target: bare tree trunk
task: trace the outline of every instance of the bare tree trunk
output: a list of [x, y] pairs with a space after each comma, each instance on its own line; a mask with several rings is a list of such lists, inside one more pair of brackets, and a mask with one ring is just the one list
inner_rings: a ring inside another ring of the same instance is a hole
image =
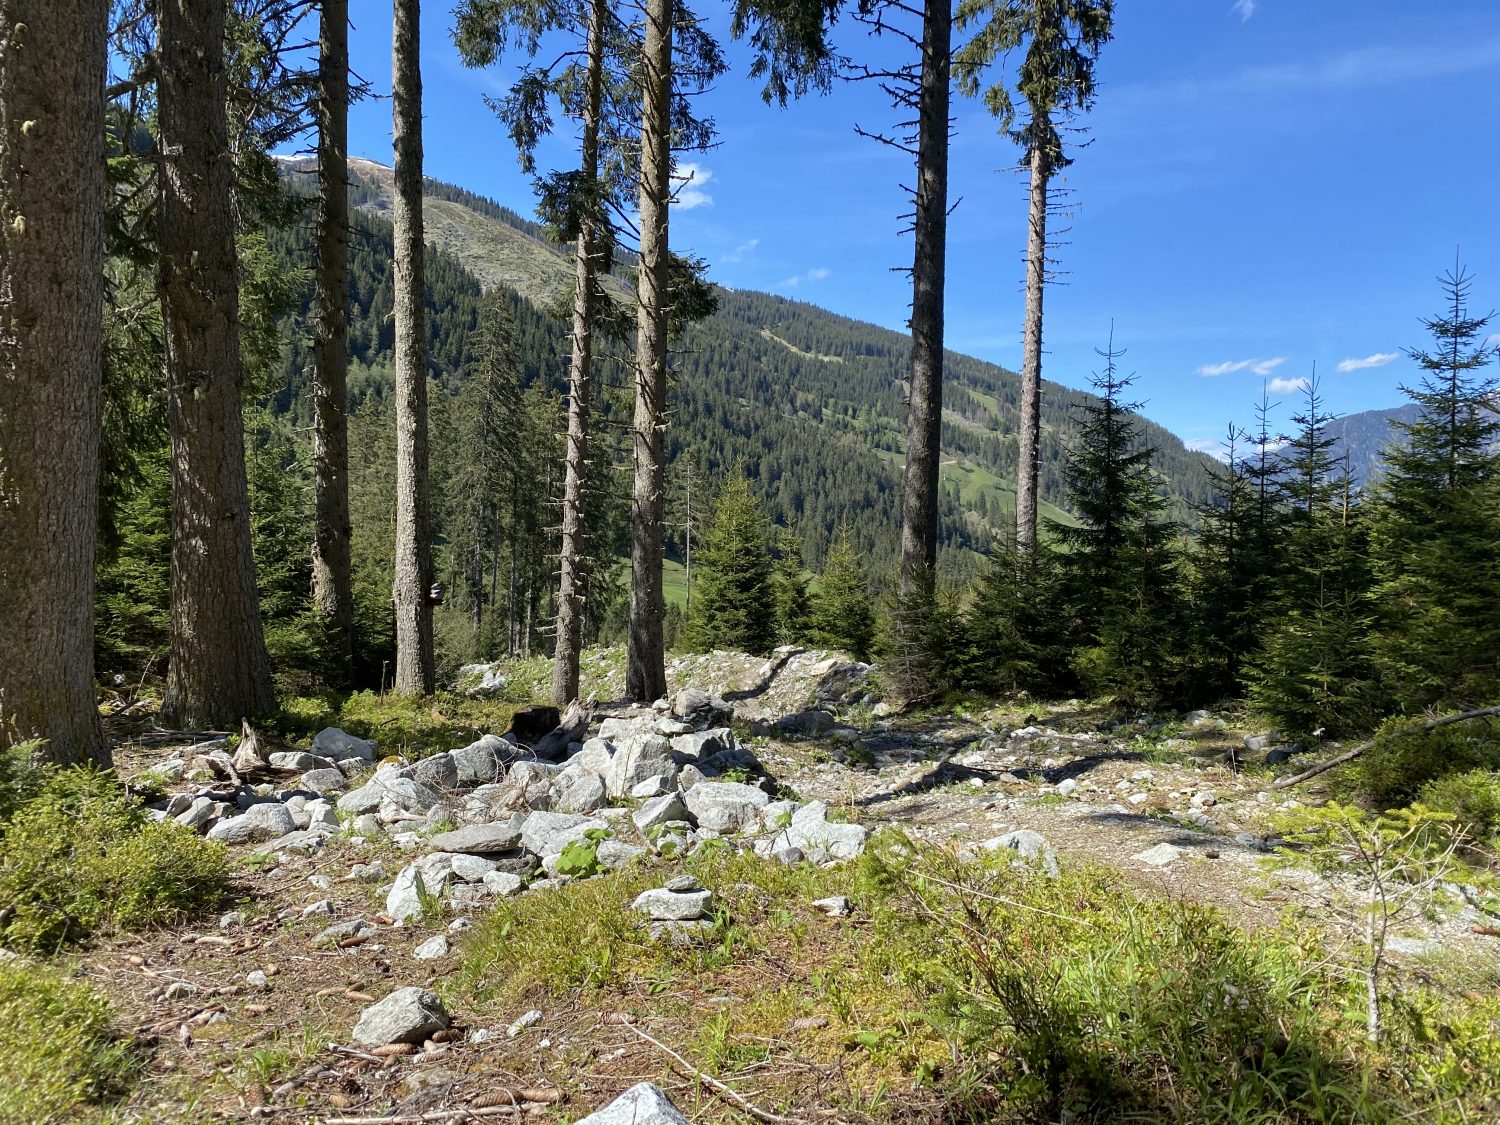
[[664, 641], [663, 538], [664, 437], [668, 339], [668, 217], [670, 186], [670, 133], [673, 0], [648, 0], [642, 72], [642, 161], [639, 199], [641, 260], [638, 271], [638, 326], [636, 352], [636, 395], [633, 421], [635, 466], [632, 502], [632, 573], [627, 650], [626, 698], [641, 701], [652, 701], [666, 694]]
[[94, 555], [102, 397], [100, 380], [103, 292], [103, 216], [105, 204], [104, 83], [108, 0], [0, 0], [0, 545], [0, 633], [7, 649], [0, 676], [0, 749], [31, 738], [46, 738], [45, 757], [60, 764], [111, 762], [95, 700], [93, 653]]
[[313, 352], [315, 535], [312, 552], [312, 607], [332, 626], [342, 667], [346, 675], [352, 662], [353, 603], [351, 581], [351, 530], [348, 495], [347, 346], [348, 323], [347, 298], [349, 248], [347, 159], [348, 71], [348, 0], [322, 0], [320, 8], [319, 87], [317, 100], [319, 207], [316, 238], [317, 258], [312, 318], [314, 335]]
[[398, 694], [430, 693], [435, 685], [431, 600], [432, 572], [429, 509], [426, 361], [427, 345], [425, 307], [422, 146], [422, 94], [419, 48], [420, 0], [395, 0], [393, 38], [394, 168], [395, 187], [394, 227], [397, 454], [395, 571], [393, 589], [396, 623], [397, 656], [394, 687]]
[[912, 328], [907, 439], [902, 498], [900, 591], [904, 598], [921, 591], [936, 563], [943, 368], [944, 300], [948, 165], [951, 39], [951, 8], [949, 0], [928, 0], [924, 16], [918, 116], [918, 157], [915, 199]]
[[[592, 211], [584, 216], [577, 241], [564, 481], [555, 652], [552, 689], [554, 701], [560, 708], [577, 699], [582, 641], [582, 567], [587, 547], [583, 523], [587, 480], [588, 433], [592, 391], [591, 373], [597, 231]], [[602, 110], [604, 23], [608, 13], [607, 0], [590, 0], [587, 47], [588, 56], [580, 172], [589, 185], [598, 178], [599, 148], [599, 120]]]
[[1039, 439], [1041, 402], [1041, 372], [1043, 305], [1046, 264], [1047, 205], [1051, 170], [1045, 144], [1033, 142], [1030, 160], [1030, 193], [1026, 277], [1026, 302], [1021, 380], [1020, 427], [1017, 478], [1016, 541], [1019, 549], [1030, 552], [1036, 543]]
[[164, 157], [159, 233], [172, 475], [171, 648], [162, 715], [180, 728], [224, 726], [273, 707], [274, 697], [260, 616], [250, 529], [243, 428], [243, 374], [240, 355], [238, 273], [232, 209], [232, 169], [227, 153], [225, 38], [225, 4], [172, 0], [158, 5], [160, 146]]

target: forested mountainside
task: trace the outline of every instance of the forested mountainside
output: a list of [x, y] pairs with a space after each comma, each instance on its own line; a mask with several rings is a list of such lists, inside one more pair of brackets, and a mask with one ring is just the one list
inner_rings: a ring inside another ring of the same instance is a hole
[[1378, 477], [1388, 450], [1403, 437], [1396, 423], [1413, 423], [1420, 418], [1420, 408], [1414, 403], [1394, 408], [1363, 411], [1342, 416], [1329, 422], [1325, 428], [1328, 435], [1336, 440], [1332, 453], [1338, 459], [1347, 458], [1351, 478], [1357, 487], [1367, 487]]
[[[712, 479], [743, 459], [772, 518], [799, 529], [811, 563], [820, 563], [838, 523], [848, 521], [855, 545], [879, 566], [891, 558], [899, 516], [897, 488], [904, 441], [904, 384], [910, 340], [898, 333], [775, 295], [719, 288], [719, 312], [687, 330], [674, 349], [677, 378], [668, 442], [674, 478], [682, 476], [685, 456]], [[538, 224], [462, 188], [428, 180], [429, 293], [432, 376], [454, 390], [465, 372], [464, 338], [478, 312], [481, 292], [499, 286], [520, 295], [511, 301], [525, 381], [544, 378], [561, 390], [567, 357], [566, 327], [548, 312], [572, 285], [572, 264]], [[1019, 384], [1013, 372], [949, 352], [944, 433], [942, 548], [965, 571], [964, 554], [987, 549], [994, 534], [1013, 519]], [[391, 172], [381, 164], [351, 161], [352, 199], [360, 213], [351, 280], [351, 392], [356, 402], [388, 392], [393, 337], [388, 254]], [[1043, 514], [1068, 523], [1062, 470], [1089, 395], [1047, 383], [1041, 455]], [[1160, 427], [1142, 419], [1142, 432], [1157, 447], [1163, 489], [1179, 518], [1210, 496], [1212, 462]], [[299, 344], [288, 354], [285, 409], [293, 409], [306, 363]], [[614, 362], [605, 379], [622, 386], [625, 370]], [[294, 183], [305, 164], [292, 160], [284, 165]], [[283, 245], [291, 254], [296, 232]]]

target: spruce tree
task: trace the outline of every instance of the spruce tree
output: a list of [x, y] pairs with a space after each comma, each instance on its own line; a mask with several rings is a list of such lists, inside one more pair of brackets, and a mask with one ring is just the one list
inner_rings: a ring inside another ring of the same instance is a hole
[[339, 679], [347, 679], [352, 658], [353, 625], [348, 484], [348, 303], [349, 239], [347, 155], [347, 123], [350, 95], [348, 64], [348, 0], [321, 0], [317, 89], [314, 105], [318, 129], [318, 208], [316, 238], [317, 267], [311, 324], [313, 331], [313, 361], [315, 518], [312, 551], [312, 599], [314, 611], [326, 621], [342, 667]]
[[1420, 386], [1402, 388], [1421, 411], [1415, 423], [1397, 425], [1402, 440], [1388, 452], [1372, 515], [1372, 558], [1378, 619], [1371, 645], [1384, 682], [1401, 706], [1410, 711], [1431, 706], [1475, 706], [1492, 700], [1500, 688], [1500, 565], [1495, 554], [1500, 543], [1500, 403], [1500, 386], [1491, 363], [1500, 350], [1484, 341], [1490, 318], [1469, 312], [1470, 277], [1460, 264], [1440, 279], [1448, 308], [1423, 323], [1434, 339], [1430, 350], [1408, 350], [1423, 372]]
[[1191, 570], [1193, 638], [1192, 685], [1194, 694], [1208, 701], [1240, 694], [1246, 665], [1258, 653], [1273, 588], [1276, 560], [1274, 506], [1261, 504], [1262, 494], [1269, 494], [1270, 484], [1262, 485], [1258, 455], [1242, 456], [1246, 435], [1231, 425], [1226, 437], [1226, 465], [1215, 473], [1215, 495], [1211, 501], [1198, 507], [1199, 527]]
[[1106, 363], [1092, 383], [1101, 401], [1086, 407], [1078, 447], [1072, 452], [1066, 472], [1071, 507], [1079, 519], [1078, 527], [1053, 523], [1053, 531], [1066, 550], [1062, 560], [1065, 604], [1072, 620], [1075, 672], [1088, 690], [1111, 694], [1124, 705], [1144, 705], [1177, 698], [1181, 693], [1183, 627], [1176, 526], [1164, 517], [1166, 504], [1151, 466], [1155, 448], [1143, 442], [1132, 414], [1141, 404], [1122, 399], [1135, 377], [1121, 375], [1117, 364], [1124, 351], [1115, 348], [1112, 342], [1098, 352]]
[[1055, 550], [1045, 545], [1027, 553], [1004, 538], [993, 546], [987, 567], [975, 584], [962, 635], [963, 647], [955, 653], [955, 672], [960, 682], [969, 687], [993, 692], [1024, 692], [1052, 697], [1073, 690], [1061, 613], [1060, 560]]
[[420, 59], [420, 0], [393, 0], [393, 119], [395, 200], [394, 213], [396, 365], [396, 534], [392, 598], [395, 609], [397, 646], [394, 688], [402, 694], [429, 694], [435, 687], [431, 592], [434, 580], [431, 543], [427, 398], [427, 328], [424, 269], [422, 90]]
[[1283, 548], [1287, 563], [1278, 580], [1274, 611], [1262, 653], [1249, 676], [1251, 701], [1284, 734], [1294, 736], [1340, 737], [1372, 725], [1380, 705], [1369, 647], [1371, 616], [1364, 516], [1355, 503], [1350, 473], [1334, 456], [1336, 440], [1326, 429], [1333, 416], [1327, 413], [1316, 373], [1306, 384], [1304, 408], [1293, 419], [1299, 430], [1288, 439], [1278, 493], [1286, 520]]
[[958, 52], [954, 66], [963, 93], [978, 94], [980, 73], [1023, 43], [1027, 48], [1017, 72], [1016, 87], [1028, 106], [1029, 118], [1017, 128], [1013, 100], [1004, 82], [985, 90], [985, 104], [1000, 121], [1003, 131], [1022, 146], [1029, 177], [1029, 208], [1026, 259], [1026, 299], [1016, 503], [1016, 544], [1023, 552], [1033, 549], [1036, 543], [1040, 436], [1043, 298], [1048, 269], [1048, 221], [1051, 178], [1070, 164], [1056, 120], [1091, 107], [1095, 91], [1094, 68], [1099, 52], [1112, 35], [1113, 0], [960, 0], [957, 17], [961, 29], [984, 21], [977, 34]]
[[157, 6], [160, 152], [168, 154], [158, 216], [168, 410], [173, 470], [173, 527], [171, 573], [171, 652], [161, 712], [169, 721], [191, 729], [228, 725], [273, 707], [274, 695], [258, 600], [251, 534], [245, 457], [239, 273], [234, 235], [234, 167], [226, 157], [228, 142], [225, 5], [168, 3]]
[[6, 638], [7, 656], [0, 677], [0, 751], [35, 738], [46, 739], [43, 755], [59, 764], [111, 762], [95, 699], [92, 618], [100, 449], [105, 180], [103, 79], [108, 5], [101, 0], [0, 0], [0, 295], [0, 634]]
[[862, 661], [870, 658], [875, 636], [875, 616], [871, 593], [859, 556], [852, 544], [848, 524], [841, 524], [826, 556], [812, 610], [810, 638], [816, 644], [845, 651]]
[[802, 554], [801, 540], [792, 528], [781, 528], [776, 536], [776, 556], [773, 568], [773, 586], [777, 639], [780, 644], [797, 644], [804, 640], [810, 627], [811, 602]]
[[713, 521], [698, 557], [697, 589], [688, 630], [688, 642], [699, 651], [722, 648], [761, 654], [770, 650], [776, 639], [776, 612], [768, 544], [768, 526], [741, 467], [731, 470], [716, 502]]

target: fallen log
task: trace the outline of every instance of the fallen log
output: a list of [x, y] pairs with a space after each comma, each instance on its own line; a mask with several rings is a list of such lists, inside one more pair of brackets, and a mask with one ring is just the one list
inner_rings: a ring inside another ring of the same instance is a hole
[[[1294, 775], [1276, 779], [1271, 785], [1271, 789], [1283, 789], [1299, 784], [1358, 757], [1375, 747], [1380, 742], [1379, 737], [1359, 745], [1332, 758], [1314, 765]], [[1460, 722], [1489, 717], [1500, 717], [1500, 706], [1492, 706], [1430, 719], [1418, 727], [1409, 728], [1411, 733], [1425, 733], [1438, 728]]]

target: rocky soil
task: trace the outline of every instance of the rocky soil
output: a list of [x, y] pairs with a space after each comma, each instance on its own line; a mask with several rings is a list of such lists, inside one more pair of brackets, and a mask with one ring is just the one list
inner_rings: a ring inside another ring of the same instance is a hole
[[[224, 841], [245, 861], [236, 907], [186, 931], [109, 941], [83, 956], [82, 970], [110, 995], [132, 1029], [157, 1041], [151, 1072], [128, 1109], [143, 1119], [444, 1120], [443, 1107], [526, 1112], [601, 1125], [681, 1122], [667, 1091], [631, 1082], [661, 1076], [661, 1057], [610, 1013], [517, 1011], [495, 1024], [446, 1008], [436, 989], [457, 967], [462, 934], [497, 901], [639, 862], [663, 867], [659, 884], [632, 902], [653, 940], [691, 946], [708, 928], [714, 892], [670, 871], [674, 858], [727, 843], [784, 864], [834, 864], [860, 854], [871, 832], [887, 827], [962, 849], [1007, 848], [1040, 866], [1103, 862], [1168, 895], [1215, 903], [1250, 926], [1273, 924], [1290, 909], [1338, 930], [1352, 887], [1275, 861], [1271, 817], [1286, 797], [1268, 790], [1264, 776], [1225, 764], [1246, 749], [1247, 733], [1209, 713], [1111, 726], [1079, 705], [1041, 715], [1001, 709], [966, 715], [893, 716], [880, 701], [867, 667], [833, 654], [786, 649], [763, 661], [721, 652], [673, 664], [674, 697], [647, 708], [599, 705], [582, 712], [523, 711], [514, 729], [413, 761], [384, 756], [379, 746], [329, 727], [304, 749], [270, 753], [213, 742], [138, 753], [129, 763], [171, 791], [154, 812]], [[1393, 947], [1402, 954], [1494, 957], [1493, 919], [1463, 903], [1403, 931]], [[564, 1104], [548, 1050], [554, 1036], [597, 1039], [598, 1072], [567, 1076], [594, 1101]], [[285, 1074], [287, 1038], [302, 1038], [301, 1068]], [[836, 915], [849, 904], [830, 898], [807, 907]], [[1264, 754], [1274, 741], [1250, 734], [1249, 744]], [[471, 686], [499, 673], [468, 670]]]

